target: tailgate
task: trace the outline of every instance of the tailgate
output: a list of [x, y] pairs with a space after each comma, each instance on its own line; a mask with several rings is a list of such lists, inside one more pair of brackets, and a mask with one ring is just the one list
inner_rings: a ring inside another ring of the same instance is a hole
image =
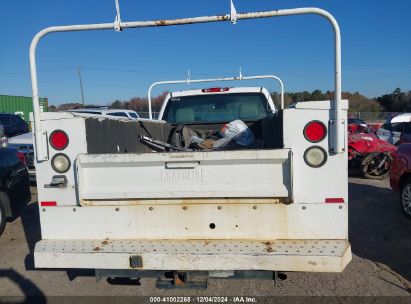
[[275, 150], [256, 150], [197, 152], [122, 154], [80, 154], [76, 162], [78, 176], [79, 196], [81, 200], [108, 200], [190, 198], [271, 197], [291, 197], [291, 149], [277, 149]]

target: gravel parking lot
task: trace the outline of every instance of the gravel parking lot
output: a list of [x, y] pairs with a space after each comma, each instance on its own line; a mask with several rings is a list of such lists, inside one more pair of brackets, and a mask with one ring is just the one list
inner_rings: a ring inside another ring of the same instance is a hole
[[155, 289], [155, 279], [141, 279], [140, 285], [112, 285], [104, 280], [97, 283], [93, 271], [36, 270], [33, 266], [33, 252], [35, 244], [40, 238], [40, 231], [36, 197], [36, 189], [32, 188], [33, 200], [22, 212], [21, 216], [8, 224], [4, 233], [0, 238], [0, 296], [25, 296], [29, 295], [46, 296], [86, 295], [104, 296], [127, 295], [133, 296], [140, 295], [182, 295], [187, 296], [200, 295], [225, 296], [310, 295], [373, 296], [411, 296], [411, 221], [405, 218], [400, 212], [397, 194], [389, 189], [388, 181], [374, 181], [357, 178], [350, 178], [349, 190], [350, 200], [350, 237], [353, 253], [353, 260], [342, 274], [317, 273], [286, 273], [287, 278], [275, 286], [272, 281], [246, 280], [230, 280], [210, 279], [208, 290], [163, 290]]

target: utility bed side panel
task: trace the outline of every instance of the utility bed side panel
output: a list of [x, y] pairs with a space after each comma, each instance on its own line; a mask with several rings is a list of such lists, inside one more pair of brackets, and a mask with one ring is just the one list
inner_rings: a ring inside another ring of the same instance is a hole
[[197, 198], [219, 197], [223, 198], [236, 197], [291, 197], [291, 150], [281, 149], [279, 150], [243, 150], [239, 151], [155, 153], [133, 154], [119, 154], [79, 155], [77, 162], [77, 166], [80, 200], [100, 200], [148, 199]]
[[[309, 109], [314, 103], [310, 103], [304, 108], [298, 104], [295, 109], [285, 109], [283, 114], [284, 116], [284, 148], [292, 148], [293, 156], [293, 197], [294, 203], [301, 204], [313, 203], [324, 204], [327, 198], [342, 198], [346, 204], [348, 201], [348, 162], [347, 149], [346, 130], [342, 135], [345, 149], [344, 153], [335, 154], [330, 151], [330, 141], [333, 135], [333, 116], [332, 103], [324, 101], [319, 103], [320, 109]], [[327, 130], [327, 136], [319, 142], [315, 143], [309, 142], [305, 137], [303, 131], [308, 122], [317, 120], [325, 123]], [[326, 151], [327, 158], [325, 164], [319, 168], [315, 168], [308, 166], [304, 159], [304, 154], [307, 149], [315, 146], [320, 147]], [[342, 119], [347, 120], [346, 101], [343, 105]]]
[[[39, 162], [35, 159], [36, 177], [36, 181], [38, 189], [38, 202], [55, 202], [59, 206], [72, 206], [77, 204], [75, 172], [75, 168], [74, 164], [79, 153], [87, 153], [87, 145], [84, 118], [80, 117], [74, 117], [71, 113], [53, 113], [57, 119], [47, 119], [53, 115], [44, 111], [42, 114], [42, 123], [48, 138], [53, 131], [58, 130], [64, 131], [69, 136], [69, 145], [62, 151], [54, 149], [49, 145], [48, 150], [48, 160]], [[71, 160], [71, 164], [69, 170], [63, 174], [67, 179], [67, 183], [66, 187], [58, 188], [51, 188], [47, 186], [52, 182], [53, 176], [62, 175], [54, 170], [51, 165], [53, 157], [63, 152]]]
[[136, 153], [151, 152], [151, 149], [140, 143], [138, 140], [138, 135], [147, 135], [163, 142], [167, 142], [172, 126], [164, 121], [157, 121], [141, 120], [137, 122], [117, 119], [105, 119], [89, 117], [85, 119], [87, 146], [87, 154], [93, 154], [116, 153]]

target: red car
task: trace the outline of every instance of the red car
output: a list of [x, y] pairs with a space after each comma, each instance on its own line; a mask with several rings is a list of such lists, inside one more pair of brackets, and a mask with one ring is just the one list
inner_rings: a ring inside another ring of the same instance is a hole
[[355, 124], [348, 124], [348, 152], [349, 166], [354, 168], [358, 167], [365, 178], [374, 179], [384, 179], [388, 177], [392, 160], [392, 153], [398, 149], [386, 141], [379, 138], [366, 126]]
[[390, 182], [391, 188], [395, 191], [400, 192], [400, 198], [401, 208], [404, 213], [407, 217], [411, 218], [411, 144], [407, 143], [408, 144], [402, 144], [399, 146], [397, 151], [392, 153], [393, 161], [391, 166], [390, 175]]

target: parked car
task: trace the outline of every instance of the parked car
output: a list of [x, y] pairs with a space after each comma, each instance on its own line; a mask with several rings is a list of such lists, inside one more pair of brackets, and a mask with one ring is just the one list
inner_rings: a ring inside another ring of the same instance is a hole
[[350, 118], [346, 119], [348, 120], [348, 125], [353, 124], [359, 125], [364, 127], [368, 127], [367, 123], [363, 120], [358, 118]]
[[107, 116], [111, 116], [128, 118], [134, 120], [140, 118], [136, 111], [132, 111], [134, 110], [116, 109], [111, 109], [91, 108], [81, 108], [83, 109], [78, 109], [68, 110], [68, 112], [99, 115]]
[[391, 154], [398, 148], [388, 142], [377, 137], [370, 128], [355, 123], [348, 125], [348, 158], [350, 167], [359, 168], [363, 177], [370, 179], [383, 179], [388, 176], [392, 160]]
[[19, 210], [29, 202], [31, 198], [28, 172], [25, 163], [24, 155], [15, 148], [5, 147], [0, 147], [0, 235], [2, 234], [5, 228], [7, 218], [17, 215]]
[[11, 147], [18, 149], [19, 152], [23, 153], [25, 158], [25, 162], [29, 172], [30, 180], [30, 181], [34, 181], [36, 180], [36, 176], [34, 163], [33, 140], [33, 136], [32, 132], [29, 132], [24, 134], [13, 137], [8, 139], [8, 146]]
[[0, 147], [6, 145], [8, 141], [7, 137], [5, 135], [5, 131], [3, 126], [1, 122], [0, 123]]
[[388, 122], [390, 123], [385, 123], [378, 129], [376, 133], [379, 138], [387, 141], [392, 144], [397, 145], [404, 143], [411, 143], [411, 122]]
[[18, 115], [6, 113], [0, 113], [0, 121], [4, 128], [5, 136], [7, 137], [11, 137], [15, 136], [29, 132], [29, 128], [27, 123]]
[[385, 123], [392, 123], [407, 122], [411, 122], [411, 113], [402, 113], [404, 114], [399, 114], [388, 117]]
[[397, 151], [392, 154], [393, 160], [390, 172], [390, 182], [391, 188], [395, 191], [400, 193], [400, 205], [403, 212], [407, 217], [411, 218], [411, 146], [410, 142], [399, 146]]

